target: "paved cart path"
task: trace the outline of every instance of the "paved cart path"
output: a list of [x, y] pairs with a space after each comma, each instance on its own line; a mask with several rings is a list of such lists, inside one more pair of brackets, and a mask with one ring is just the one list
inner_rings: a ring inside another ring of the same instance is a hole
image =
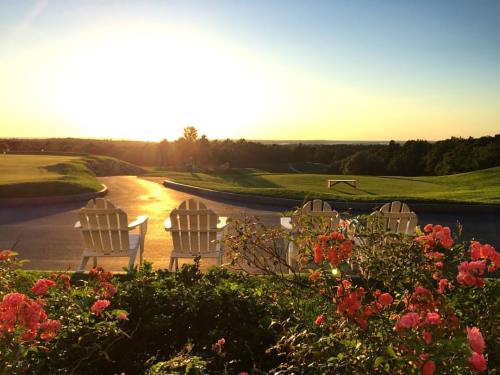
[[[30, 260], [26, 268], [44, 270], [75, 270], [78, 266], [83, 245], [81, 234], [73, 226], [77, 218], [77, 212], [86, 202], [46, 206], [9, 208], [0, 208], [0, 249], [7, 249], [18, 240], [16, 248], [22, 258]], [[154, 179], [156, 182], [130, 176], [118, 176], [99, 179], [109, 187], [108, 199], [128, 213], [130, 221], [139, 215], [148, 215], [149, 222], [144, 255], [146, 260], [152, 261], [157, 269], [167, 267], [172, 245], [170, 235], [163, 230], [163, 222], [171, 210], [178, 206], [180, 202], [192, 196], [188, 194], [165, 188], [160, 184], [162, 179]], [[420, 223], [438, 223], [455, 228], [457, 220], [465, 226], [465, 239], [475, 235], [499, 248], [500, 244], [500, 214], [418, 214]], [[253, 204], [251, 208], [230, 203], [201, 199], [220, 216], [240, 216], [246, 214], [259, 216], [265, 224], [278, 225], [280, 213], [278, 208], [271, 211], [267, 206], [259, 207]], [[126, 259], [117, 258], [98, 260], [108, 270], [119, 271], [127, 263]], [[211, 264], [211, 261], [203, 261], [203, 268]]]
[[[75, 203], [46, 206], [10, 208], [0, 208], [0, 249], [8, 248], [18, 240], [16, 248], [22, 258], [30, 260], [25, 267], [30, 269], [49, 270], [75, 270], [79, 263], [83, 245], [83, 240], [79, 231], [72, 227], [77, 220], [77, 212], [86, 202]], [[163, 230], [163, 222], [171, 210], [178, 206], [180, 202], [193, 196], [188, 194], [168, 189], [158, 183], [131, 176], [101, 177], [101, 181], [109, 188], [108, 199], [128, 213], [130, 222], [138, 215], [148, 215], [149, 221], [144, 256], [146, 260], [153, 262], [155, 267], [166, 267], [172, 247], [170, 235]], [[236, 216], [244, 214], [263, 216], [265, 222], [271, 224], [279, 224], [279, 213], [265, 210], [245, 207], [202, 199], [212, 209], [221, 216]], [[110, 270], [119, 271], [128, 263], [125, 258], [99, 260], [99, 264]]]

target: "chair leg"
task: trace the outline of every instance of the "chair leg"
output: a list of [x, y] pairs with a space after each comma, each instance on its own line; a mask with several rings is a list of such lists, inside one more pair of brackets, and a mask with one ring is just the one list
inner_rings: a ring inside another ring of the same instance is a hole
[[141, 247], [139, 255], [139, 264], [141, 268], [143, 264], [143, 253], [144, 249]]
[[77, 271], [79, 273], [83, 273], [85, 271], [87, 263], [89, 259], [89, 257], [87, 257], [83, 256], [82, 259], [81, 263]]
[[178, 258], [175, 258], [175, 268], [176, 272], [178, 271], [179, 267]]
[[141, 238], [140, 243], [139, 264], [141, 267], [143, 263], [143, 259], [144, 245], [145, 233], [143, 233], [143, 228], [141, 225]]
[[172, 272], [172, 270], [174, 263], [174, 258], [171, 257], [170, 259], [169, 266], [169, 272]]
[[93, 267], [96, 268], [97, 266], [97, 257], [93, 257]]
[[288, 247], [288, 265], [290, 266], [289, 273], [293, 273], [292, 269], [293, 271], [295, 268], [295, 255], [296, 257], [295, 250], [295, 245], [293, 241], [290, 241]]
[[129, 262], [128, 267], [128, 268], [129, 273], [132, 269], [134, 265], [136, 259], [137, 253], [137, 249], [136, 251], [130, 254]]

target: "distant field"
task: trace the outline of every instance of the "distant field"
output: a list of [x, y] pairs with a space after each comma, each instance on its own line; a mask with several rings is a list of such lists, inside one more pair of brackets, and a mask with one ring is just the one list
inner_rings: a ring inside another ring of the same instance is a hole
[[0, 198], [51, 196], [59, 195], [74, 194], [97, 191], [103, 188], [98, 181], [93, 173], [86, 167], [85, 163], [81, 157], [42, 155], [0, 155]]
[[[166, 178], [176, 182], [223, 191], [303, 199], [305, 197], [312, 197], [326, 199], [337, 199], [370, 201], [399, 199], [403, 200], [475, 203], [500, 203], [500, 167], [496, 167], [477, 171], [453, 175], [441, 176], [408, 177], [390, 176], [363, 176], [299, 173], [270, 173], [265, 171], [253, 169], [243, 169], [240, 174], [217, 175], [202, 173], [180, 172], [163, 172]], [[342, 184], [337, 185], [331, 190], [326, 187], [327, 179], [358, 179], [358, 189]]]

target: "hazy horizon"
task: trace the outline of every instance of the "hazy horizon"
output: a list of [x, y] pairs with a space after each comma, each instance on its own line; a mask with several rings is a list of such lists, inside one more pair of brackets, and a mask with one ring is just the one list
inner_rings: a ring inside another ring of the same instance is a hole
[[[393, 141], [402, 144], [408, 141], [423, 140], [432, 143], [439, 141], [446, 140], [444, 139], [432, 140], [423, 138], [419, 138], [403, 140], [392, 139], [378, 140], [322, 140], [318, 139], [314, 140], [288, 139], [261, 139], [239, 138], [218, 138], [206, 137], [211, 141], [223, 141], [227, 140], [236, 141], [243, 139], [248, 142], [253, 142], [267, 144], [279, 144], [283, 145], [288, 144], [299, 144], [299, 143], [312, 145], [317, 144], [333, 145], [338, 144], [362, 144], [366, 145], [373, 144], [386, 145]], [[2, 137], [0, 133], [0, 140], [6, 140], [10, 139], [15, 140], [32, 140], [55, 139], [77, 139], [86, 140], [126, 142], [158, 142], [165, 140], [172, 142], [182, 137], [158, 140], [145, 140], [125, 138], [120, 138], [104, 137], [100, 138], [92, 137], [67, 137], [63, 136], [53, 137]], [[494, 137], [500, 134], [494, 134], [493, 137]], [[205, 134], [201, 134], [198, 136], [202, 136]], [[457, 137], [464, 139], [463, 137]]]
[[64, 1], [44, 0], [20, 0], [0, 3], [0, 137], [62, 137], [127, 139], [155, 141], [179, 138], [185, 126], [192, 125], [212, 139], [286, 140], [348, 142], [423, 139], [433, 141], [452, 137], [478, 137], [500, 133], [500, 2], [492, 0], [469, 1], [427, 0], [417, 2], [385, 1], [270, 1], [236, 2], [228, 0], [199, 1], [111, 0]]

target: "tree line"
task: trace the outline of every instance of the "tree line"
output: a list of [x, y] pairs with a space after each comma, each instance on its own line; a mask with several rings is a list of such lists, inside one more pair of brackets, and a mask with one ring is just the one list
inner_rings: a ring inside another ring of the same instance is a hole
[[33, 139], [0, 139], [0, 152], [40, 152], [79, 153], [104, 155], [113, 157], [142, 166], [154, 166], [222, 172], [247, 167], [279, 171], [287, 171], [290, 164], [311, 163], [321, 163], [327, 173], [413, 176], [424, 175], [441, 175], [471, 171], [500, 165], [500, 134], [476, 138], [452, 138], [435, 142], [430, 142], [423, 140], [410, 140], [403, 143], [392, 141], [385, 145], [355, 144], [267, 144], [243, 139], [237, 140], [210, 140], [204, 135], [200, 137], [194, 127], [187, 127], [184, 132], [184, 136], [174, 141], [147, 142], [141, 141], [63, 138]]

